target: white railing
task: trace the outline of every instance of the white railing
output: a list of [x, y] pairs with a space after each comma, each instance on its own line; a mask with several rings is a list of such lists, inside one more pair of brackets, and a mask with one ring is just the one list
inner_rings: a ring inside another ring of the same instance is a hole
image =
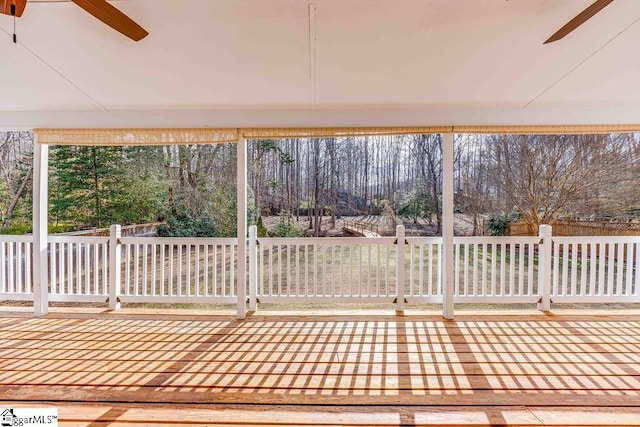
[[343, 238], [263, 238], [259, 240], [257, 259], [258, 269], [257, 298], [262, 302], [317, 302], [321, 301], [348, 302], [371, 302], [396, 298], [396, 250], [393, 237], [369, 238], [363, 237]]
[[[120, 237], [119, 226], [113, 226], [110, 236], [98, 237], [74, 236], [48, 236], [48, 272], [49, 300], [75, 302], [109, 302], [110, 308], [117, 308], [117, 302], [162, 303], [237, 303], [237, 286], [245, 283], [251, 309], [257, 309], [257, 303], [351, 302], [356, 303], [381, 302], [395, 305], [397, 310], [403, 310], [406, 303], [441, 303], [443, 299], [443, 249], [441, 237], [404, 237], [404, 229], [400, 226], [396, 237], [314, 238], [256, 238], [253, 226], [248, 242], [248, 260], [238, 260], [237, 239]], [[544, 232], [538, 237], [455, 237], [454, 242], [454, 276], [452, 281], [455, 303], [538, 303], [541, 309], [548, 309], [552, 303], [640, 302], [640, 237], [553, 237], [549, 226], [543, 226]], [[0, 299], [33, 300], [32, 236], [0, 236]], [[238, 262], [248, 262], [247, 278], [238, 277]]]
[[0, 235], [0, 299], [9, 300], [33, 300], [32, 283], [32, 267], [31, 263], [32, 253], [32, 236], [24, 236]]
[[235, 303], [236, 287], [237, 253], [237, 238], [163, 238], [141, 237], [123, 237], [119, 239], [121, 247], [121, 286], [118, 293], [121, 302], [212, 303]]
[[454, 239], [455, 251], [455, 272], [454, 281], [456, 302], [508, 303], [537, 302], [540, 296], [540, 292], [538, 288], [538, 269], [536, 256], [540, 237], [458, 237]]
[[108, 295], [108, 247], [109, 237], [65, 236], [56, 235], [48, 237], [49, 269], [49, 297], [51, 301], [84, 302], [105, 302]]
[[638, 269], [640, 265], [640, 237], [606, 237], [553, 237], [551, 300], [556, 303], [567, 302], [577, 303], [582, 302], [640, 302], [640, 273]]

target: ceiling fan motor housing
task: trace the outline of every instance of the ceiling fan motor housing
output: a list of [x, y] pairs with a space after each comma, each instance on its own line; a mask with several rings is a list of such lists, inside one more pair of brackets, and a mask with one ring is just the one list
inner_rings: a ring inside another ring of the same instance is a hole
[[2, 8], [0, 11], [0, 13], [12, 16], [21, 17], [24, 11], [27, 1], [28, 0], [0, 0], [0, 4], [2, 4]]

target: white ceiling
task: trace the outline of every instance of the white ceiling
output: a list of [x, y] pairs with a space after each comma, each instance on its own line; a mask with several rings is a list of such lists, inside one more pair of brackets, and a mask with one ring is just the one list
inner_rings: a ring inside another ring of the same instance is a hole
[[59, 127], [343, 126], [547, 124], [640, 124], [640, 0], [617, 0], [565, 39], [545, 46], [542, 42], [594, 0], [123, 0], [111, 2], [149, 31], [150, 35], [136, 44], [104, 25], [69, 1], [30, 1], [17, 23], [18, 45], [12, 43], [13, 18], [0, 15], [0, 128]]

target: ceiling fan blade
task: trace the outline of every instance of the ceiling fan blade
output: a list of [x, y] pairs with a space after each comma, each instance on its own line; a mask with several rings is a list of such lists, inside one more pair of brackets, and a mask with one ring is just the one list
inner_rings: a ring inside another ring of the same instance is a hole
[[609, 4], [614, 0], [597, 0], [561, 28], [542, 44], [550, 43], [561, 39], [573, 31]]
[[148, 32], [119, 10], [110, 4], [105, 0], [71, 0], [76, 4], [95, 17], [112, 28], [135, 41], [139, 41], [148, 35]]
[[0, 13], [8, 15], [13, 16], [11, 12], [11, 4], [15, 4], [16, 9], [15, 12], [15, 16], [18, 17], [22, 16], [22, 14], [25, 8], [27, 0], [0, 0]]

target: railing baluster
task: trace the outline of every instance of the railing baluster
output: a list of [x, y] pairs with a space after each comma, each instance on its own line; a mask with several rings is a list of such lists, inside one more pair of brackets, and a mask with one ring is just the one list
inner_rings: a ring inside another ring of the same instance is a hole
[[[425, 290], [424, 285], [425, 287], [424, 274], [424, 265], [425, 261], [424, 256], [424, 249], [425, 245], [419, 244], [417, 246], [419, 251], [418, 258], [418, 285], [417, 283], [418, 288], [417, 295], [422, 296], [426, 296], [429, 294]], [[431, 244], [426, 244], [429, 245]]]
[[[552, 278], [552, 286], [551, 295], [556, 296], [561, 295], [560, 284], [560, 249], [561, 243], [554, 241], [553, 246]], [[532, 259], [530, 258], [529, 262], [531, 263]]]
[[15, 263], [14, 258], [14, 251], [15, 243], [11, 242], [9, 245], [9, 271], [8, 278], [9, 286], [7, 286], [9, 293], [15, 292], [15, 283], [14, 264]]
[[216, 296], [220, 295], [220, 292], [218, 290], [218, 274], [219, 268], [217, 267], [221, 264], [218, 261], [218, 245], [214, 245], [213, 248], [213, 260], [212, 264], [213, 272], [213, 295]]
[[606, 282], [605, 278], [606, 262], [606, 255], [607, 257], [606, 251], [607, 245], [602, 243], [598, 243], [598, 287], [597, 296], [606, 295]]
[[535, 245], [531, 243], [528, 246], [529, 255], [528, 258], [528, 280], [527, 284], [528, 290], [527, 295], [531, 296], [534, 295], [542, 294], [542, 289], [536, 289], [537, 284], [537, 280], [534, 280], [534, 274], [535, 252]]
[[358, 257], [358, 296], [362, 296], [363, 294], [362, 281], [363, 272], [362, 263], [362, 245], [358, 245], [356, 250]]
[[633, 248], [633, 243], [624, 243], [624, 253], [626, 254], [624, 263], [626, 268], [625, 269], [625, 284], [624, 295], [632, 295], [632, 279], [633, 255], [634, 257]]
[[[57, 242], [49, 242], [50, 260], [49, 264], [50, 266], [50, 292], [54, 294], [58, 293], [57, 262]], [[4, 259], [2, 251], [3, 242], [0, 242], [0, 290], [4, 289], [3, 288], [3, 276], [2, 269], [4, 265]], [[31, 271], [30, 267], [28, 270]]]
[[204, 250], [204, 279], [203, 277], [204, 285], [204, 296], [207, 297], [210, 295], [209, 288], [209, 244], [204, 244], [203, 248]]
[[15, 243], [16, 251], [15, 263], [16, 275], [16, 280], [14, 288], [14, 292], [20, 292], [21, 285], [22, 279], [22, 246], [19, 241]]
[[278, 254], [277, 252], [278, 268], [277, 272], [278, 274], [278, 295], [283, 297], [282, 282], [282, 245], [278, 245]]
[[10, 242], [8, 245], [8, 276], [7, 274], [8, 280], [7, 290], [10, 294], [14, 292], [15, 276], [14, 272], [15, 272], [14, 249], [14, 242]]
[[91, 276], [90, 271], [91, 273], [90, 262], [90, 252], [93, 245], [85, 244], [84, 262], [84, 266], [83, 270], [85, 278], [85, 293], [90, 295], [93, 293], [90, 286], [91, 282]]
[[470, 250], [471, 244], [465, 243], [463, 246], [464, 250], [463, 269], [464, 267], [463, 274], [463, 279], [464, 285], [462, 291], [462, 295], [466, 297], [469, 293], [469, 266]]
[[491, 251], [491, 273], [490, 271], [491, 279], [491, 296], [496, 296], [497, 292], [496, 280], [497, 272], [497, 257], [498, 259], [497, 249], [498, 245], [494, 243], [490, 243]]
[[168, 292], [169, 290], [169, 296], [173, 296], [174, 294], [174, 280], [175, 274], [174, 263], [175, 247], [175, 243], [174, 245], [173, 243], [169, 245], [169, 287]]
[[584, 296], [591, 295], [591, 290], [587, 288], [587, 269], [586, 271], [587, 263], [587, 250], [584, 242], [579, 245], [580, 249], [580, 289], [579, 294]]
[[150, 246], [146, 243], [142, 245], [142, 274], [141, 278], [142, 286], [142, 295], [147, 297], [148, 293], [148, 246]]
[[194, 276], [195, 285], [194, 283], [195, 289], [195, 296], [200, 296], [201, 292], [200, 291], [200, 270], [201, 260], [200, 249], [201, 245], [200, 244], [196, 244], [195, 246], [196, 250], [195, 257], [195, 278]]
[[132, 249], [131, 251], [132, 245], [130, 244], [124, 244], [125, 252], [125, 278], [124, 280], [125, 286], [123, 294], [127, 296], [131, 295], [131, 263]]
[[6, 255], [6, 247], [12, 242], [0, 242], [0, 292], [8, 292], [7, 271], [7, 265], [8, 259]]
[[31, 267], [32, 263], [31, 261], [32, 247], [32, 243], [27, 241], [26, 248], [26, 277], [25, 288], [24, 293], [32, 293], [32, 271]]
[[[227, 296], [227, 292], [226, 265], [227, 260], [226, 251], [226, 245], [222, 245], [221, 262], [222, 269], [221, 270], [221, 292], [222, 296]], [[230, 287], [233, 287], [233, 283], [231, 283]]]
[[596, 268], [595, 256], [596, 258], [595, 249], [596, 251], [595, 244], [592, 242], [587, 243], [588, 257], [588, 269], [590, 296], [597, 296], [596, 281]]
[[[514, 295], [525, 296], [524, 287], [524, 268], [526, 264], [525, 251], [526, 246], [531, 246], [531, 244], [528, 245], [521, 243], [518, 248], [519, 257], [518, 258], [518, 274], [517, 289]], [[532, 258], [529, 262], [533, 262]]]
[[[93, 245], [92, 272], [93, 270], [93, 285], [94, 293], [97, 295], [101, 295], [99, 275], [100, 270], [99, 259], [100, 244], [95, 244], [97, 245]], [[119, 265], [118, 268], [122, 268]]]
[[461, 247], [460, 244], [454, 244], [454, 295], [461, 295], [460, 288], [460, 251]]
[[562, 264], [562, 288], [563, 290], [562, 295], [566, 296], [569, 295], [569, 272], [570, 256], [571, 256], [569, 248], [570, 244], [562, 244], [562, 248], [561, 254], [563, 263]]
[[471, 292], [473, 297], [478, 295], [478, 290], [480, 285], [478, 280], [479, 262], [479, 255], [480, 249], [479, 249], [481, 245], [477, 243], [472, 243], [473, 253], [473, 280]]
[[159, 264], [160, 272], [160, 282], [159, 287], [161, 296], [167, 296], [166, 290], [165, 277], [165, 268], [166, 256], [165, 252], [166, 246], [164, 243], [160, 245], [160, 266]]
[[185, 279], [186, 293], [187, 297], [192, 295], [192, 276], [191, 278], [192, 270], [192, 262], [191, 255], [192, 249], [194, 245], [190, 244], [185, 246], [186, 252], [186, 275]]
[[615, 295], [619, 296], [622, 294], [623, 282], [624, 253], [624, 243], [617, 243], [617, 255], [615, 260], [615, 264], [617, 267], [616, 282]]
[[516, 251], [515, 244], [511, 243], [513, 244], [509, 244], [509, 251], [510, 255], [509, 266], [509, 281], [507, 282], [508, 286], [508, 296], [512, 296], [518, 293], [514, 290], [516, 281], [515, 279]]
[[152, 274], [151, 283], [151, 295], [156, 297], [157, 293], [156, 289], [157, 287], [157, 254], [156, 256], [157, 246], [155, 245], [150, 245], [151, 247], [152, 258], [151, 259], [151, 276]]
[[615, 268], [615, 243], [608, 243], [608, 256], [607, 261], [608, 278], [606, 286], [606, 295], [609, 296], [613, 295], [615, 284], [614, 280]]
[[[235, 288], [236, 289], [235, 282], [236, 284], [236, 266], [235, 259], [237, 251], [237, 245], [230, 245], [230, 283], [229, 296], [236, 296]], [[244, 259], [243, 262], [247, 262]], [[245, 290], [245, 296], [246, 294], [246, 288]]]
[[[299, 261], [301, 253], [301, 245], [299, 244], [294, 245], [295, 250], [294, 263], [295, 267], [296, 283], [296, 295], [301, 296], [299, 295], [309, 296], [309, 290], [305, 285], [304, 290], [302, 295], [300, 292], [300, 263]], [[333, 281], [333, 268], [332, 270], [332, 283]]]
[[372, 244], [368, 244], [367, 247], [368, 252], [367, 271], [368, 271], [367, 278], [367, 296], [372, 296], [372, 265], [373, 267], [372, 260]]
[[634, 259], [632, 271], [634, 272], [634, 288], [633, 296], [640, 296], [640, 270], [639, 272], [640, 264], [640, 243], [634, 243]]
[[[506, 270], [506, 247], [504, 243], [502, 243], [496, 247], [499, 247], [499, 255], [500, 273], [499, 290], [500, 296], [504, 296], [505, 292]], [[498, 290], [495, 291], [498, 292]]]
[[634, 245], [636, 248], [636, 261], [633, 267], [633, 271], [635, 275], [635, 289], [633, 293], [633, 295], [638, 296], [640, 296], [640, 271], [637, 270], [640, 269], [640, 243], [635, 243]]

